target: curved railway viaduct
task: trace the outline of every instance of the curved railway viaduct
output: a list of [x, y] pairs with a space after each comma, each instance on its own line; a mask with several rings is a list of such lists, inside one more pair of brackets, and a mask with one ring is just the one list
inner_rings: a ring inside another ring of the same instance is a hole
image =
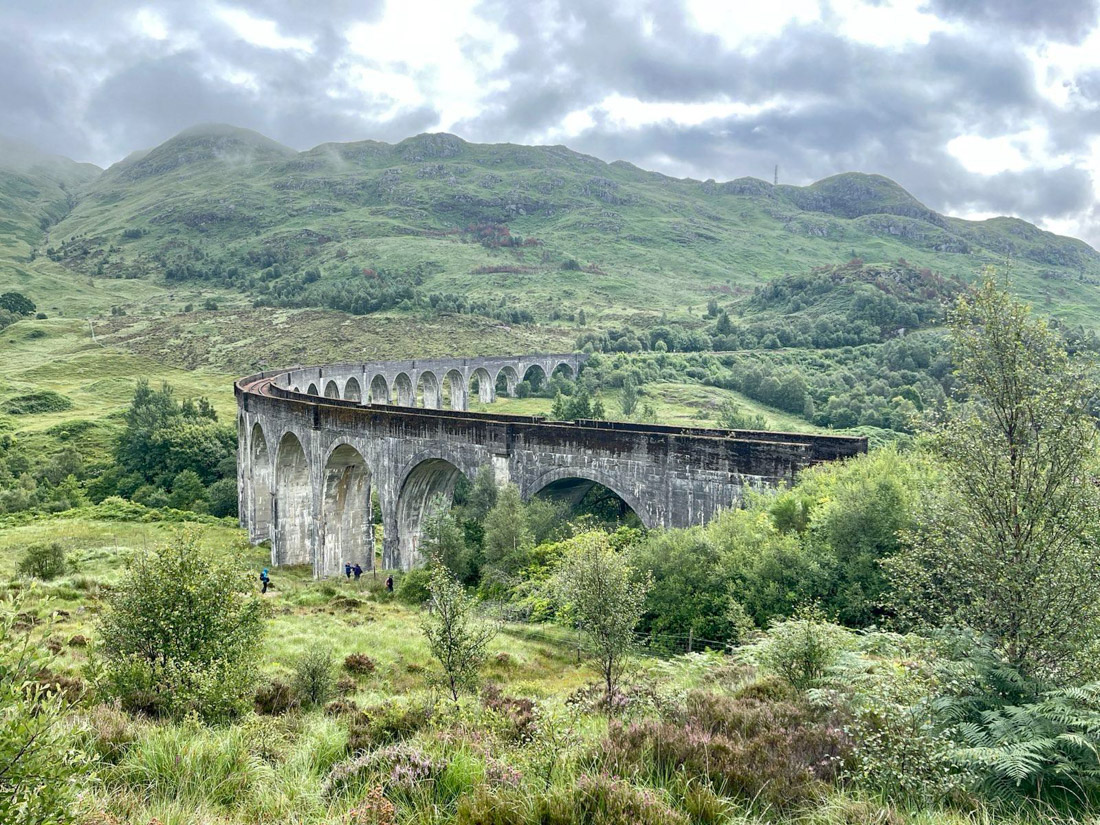
[[621, 498], [647, 527], [682, 527], [703, 523], [721, 509], [737, 505], [746, 488], [769, 487], [790, 479], [803, 467], [867, 451], [866, 438], [676, 427], [583, 420], [565, 423], [540, 417], [468, 412], [471, 393], [488, 403], [534, 374], [576, 376], [587, 355], [569, 354], [459, 359], [433, 359], [291, 368], [252, 375], [235, 383], [238, 406], [238, 484], [241, 520], [253, 542], [272, 541], [272, 564], [311, 564], [317, 577], [339, 574], [347, 561], [371, 569], [374, 559], [372, 490], [376, 492], [383, 530], [383, 567], [408, 569], [420, 559], [417, 549], [422, 522], [440, 500], [449, 500], [459, 477], [473, 478], [481, 466], [492, 465], [497, 483], [516, 483], [525, 499], [541, 493], [577, 502], [594, 483], [602, 484]]

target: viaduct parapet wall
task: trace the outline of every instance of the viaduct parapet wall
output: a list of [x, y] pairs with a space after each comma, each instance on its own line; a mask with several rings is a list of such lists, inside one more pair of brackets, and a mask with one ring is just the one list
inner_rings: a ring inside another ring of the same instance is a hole
[[[375, 525], [380, 516], [383, 531], [383, 567], [407, 569], [420, 561], [418, 546], [422, 525], [433, 509], [449, 502], [460, 476], [473, 480], [480, 467], [491, 466], [498, 484], [515, 483], [525, 499], [541, 494], [576, 501], [596, 482], [618, 495], [648, 527], [683, 527], [704, 523], [722, 509], [738, 505], [746, 489], [770, 487], [792, 479], [801, 468], [867, 451], [865, 438], [679, 427], [596, 421], [557, 422], [537, 417], [468, 412], [471, 391], [488, 403], [500, 392], [511, 393], [533, 370], [549, 376], [560, 370], [574, 376], [587, 356], [574, 354], [460, 359], [440, 359], [295, 368], [258, 374], [237, 381], [240, 520], [254, 542], [272, 541], [272, 564], [311, 564], [317, 577], [340, 574], [345, 563], [373, 566]], [[378, 514], [371, 503], [375, 491]]]

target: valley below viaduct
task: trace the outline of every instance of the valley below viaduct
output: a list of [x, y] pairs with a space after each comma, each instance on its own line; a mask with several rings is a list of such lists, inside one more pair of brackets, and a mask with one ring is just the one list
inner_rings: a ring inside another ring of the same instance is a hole
[[516, 483], [524, 499], [544, 494], [575, 503], [596, 483], [618, 495], [646, 527], [685, 527], [706, 522], [722, 509], [737, 506], [746, 490], [776, 486], [810, 465], [866, 452], [866, 439], [858, 437], [694, 428], [586, 420], [563, 422], [540, 417], [469, 412], [470, 395], [491, 403], [499, 393], [514, 394], [519, 383], [534, 375], [543, 380], [557, 373], [575, 377], [587, 355], [567, 354], [455, 359], [432, 359], [290, 368], [260, 373], [235, 382], [238, 411], [238, 486], [241, 523], [254, 543], [270, 540], [273, 565], [310, 564], [316, 577], [338, 575], [346, 562], [372, 568], [375, 556], [373, 491], [383, 527], [382, 567], [408, 569], [421, 560], [418, 547], [422, 526], [435, 507], [450, 500], [460, 476], [472, 480], [482, 466], [492, 466], [497, 484]]

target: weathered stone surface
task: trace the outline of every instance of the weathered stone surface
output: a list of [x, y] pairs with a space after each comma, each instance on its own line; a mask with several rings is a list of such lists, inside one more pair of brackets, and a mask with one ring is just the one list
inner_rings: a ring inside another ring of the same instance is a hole
[[[525, 499], [544, 491], [576, 499], [594, 482], [608, 487], [625, 501], [647, 527], [682, 527], [705, 522], [721, 509], [737, 505], [745, 489], [777, 485], [808, 465], [866, 452], [866, 438], [720, 430], [595, 421], [555, 422], [539, 417], [471, 413], [466, 411], [472, 379], [477, 378], [480, 399], [494, 401], [498, 382], [511, 393], [531, 368], [539, 368], [548, 376], [563, 364], [574, 375], [587, 356], [570, 354], [327, 365], [262, 373], [237, 381], [240, 518], [254, 542], [272, 539], [272, 564], [312, 564], [316, 576], [338, 575], [346, 562], [371, 567], [374, 555], [371, 491], [376, 490], [384, 533], [383, 566], [407, 569], [419, 560], [417, 548], [421, 526], [434, 505], [449, 500], [460, 475], [472, 479], [481, 466], [493, 465], [498, 483], [516, 483]], [[440, 410], [445, 385], [453, 410]]]

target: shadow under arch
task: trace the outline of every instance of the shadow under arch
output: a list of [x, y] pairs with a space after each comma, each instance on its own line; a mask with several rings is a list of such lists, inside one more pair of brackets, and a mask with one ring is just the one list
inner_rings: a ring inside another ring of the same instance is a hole
[[537, 364], [531, 364], [524, 372], [521, 381], [527, 384], [532, 392], [537, 392], [543, 388], [547, 383], [549, 378], [541, 365]]
[[319, 393], [317, 385], [313, 383], [310, 383], [307, 389], [307, 394], [315, 396], [319, 395]]
[[498, 395], [503, 395], [509, 397], [515, 397], [516, 387], [520, 379], [515, 368], [509, 365], [505, 365], [498, 370], [494, 382], [495, 390]]
[[343, 398], [346, 400], [350, 400], [358, 402], [362, 400], [362, 392], [360, 382], [354, 377], [350, 377], [345, 386]]
[[253, 425], [248, 441], [249, 465], [251, 474], [252, 490], [250, 527], [253, 540], [259, 542], [271, 537], [272, 519], [272, 474], [273, 470], [270, 452], [262, 426], [258, 422]]
[[369, 387], [369, 403], [374, 404], [390, 404], [389, 387], [385, 377], [381, 374], [376, 374], [371, 380]]
[[496, 387], [494, 382], [488, 371], [483, 367], [479, 367], [470, 375], [470, 381], [467, 391], [472, 395], [475, 391], [475, 385], [479, 401], [482, 403], [491, 403], [495, 401], [496, 391]]
[[[574, 509], [597, 487], [604, 488], [636, 516], [643, 526], [650, 528], [659, 526], [639, 499], [633, 493], [623, 492], [621, 486], [604, 473], [588, 469], [559, 468], [545, 473], [532, 482], [524, 492], [524, 498], [528, 500], [537, 496], [543, 496], [561, 502]], [[626, 513], [620, 508], [618, 514], [619, 518], [625, 517]]]
[[397, 520], [398, 553], [399, 557], [396, 561], [402, 569], [409, 569], [422, 561], [419, 545], [424, 523], [437, 512], [444, 511], [450, 507], [455, 487], [459, 479], [464, 476], [472, 481], [472, 475], [460, 469], [460, 463], [455, 456], [445, 457], [437, 453], [423, 453], [412, 459], [398, 481]]
[[395, 400], [397, 405], [410, 407], [415, 405], [415, 388], [413, 387], [411, 379], [407, 373], [401, 372], [394, 378], [393, 385], [393, 390], [396, 397]]
[[463, 411], [467, 409], [467, 392], [466, 383], [461, 373], [455, 369], [451, 369], [444, 375], [441, 396], [443, 408], [455, 411]]
[[333, 380], [329, 380], [325, 386], [324, 397], [329, 398], [340, 398], [340, 393], [338, 384]]
[[374, 554], [373, 529], [371, 515], [371, 473], [363, 456], [356, 448], [345, 442], [334, 447], [326, 461], [323, 478], [322, 519], [323, 550], [318, 574], [322, 576], [339, 575], [345, 563], [362, 565], [366, 569], [372, 569]]
[[562, 361], [555, 364], [552, 368], [550, 376], [551, 379], [559, 376], [568, 381], [574, 381], [577, 376], [577, 372], [572, 365], [564, 361]]
[[275, 495], [273, 511], [274, 537], [272, 549], [274, 565], [311, 563], [310, 539], [312, 516], [312, 494], [310, 485], [308, 460], [301, 442], [293, 432], [286, 432], [278, 444], [275, 463]]
[[438, 379], [433, 371], [423, 371], [418, 378], [414, 401], [414, 405], [427, 409], [440, 409], [442, 401], [442, 397]]

